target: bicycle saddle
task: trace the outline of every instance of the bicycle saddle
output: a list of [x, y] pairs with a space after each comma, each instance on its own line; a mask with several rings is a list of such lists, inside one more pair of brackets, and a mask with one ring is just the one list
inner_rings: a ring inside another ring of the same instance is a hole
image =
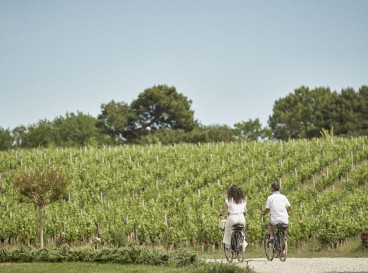
[[233, 228], [236, 229], [243, 229], [244, 227], [244, 225], [242, 224], [237, 224], [233, 225]]

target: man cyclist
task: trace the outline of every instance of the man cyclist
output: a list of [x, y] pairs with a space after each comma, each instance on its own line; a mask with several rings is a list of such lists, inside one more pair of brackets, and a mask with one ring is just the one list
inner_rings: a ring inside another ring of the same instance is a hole
[[266, 207], [262, 213], [262, 217], [263, 216], [270, 212], [270, 217], [268, 225], [268, 231], [270, 235], [270, 242], [273, 242], [274, 236], [274, 225], [281, 223], [288, 224], [288, 212], [291, 212], [291, 207], [290, 203], [285, 195], [281, 194], [279, 191], [279, 185], [277, 182], [273, 182], [271, 185], [272, 194], [268, 197], [266, 203]]

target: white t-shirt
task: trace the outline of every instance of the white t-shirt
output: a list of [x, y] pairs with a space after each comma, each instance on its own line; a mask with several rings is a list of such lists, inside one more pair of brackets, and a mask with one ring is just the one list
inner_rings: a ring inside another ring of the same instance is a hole
[[226, 199], [225, 201], [228, 206], [228, 212], [231, 214], [238, 214], [245, 213], [246, 211], [246, 201], [244, 200], [238, 204], [232, 199], [230, 200]]
[[273, 224], [283, 223], [288, 224], [288, 216], [287, 209], [290, 205], [290, 204], [286, 196], [282, 194], [278, 191], [271, 193], [271, 195], [267, 198], [266, 207], [268, 209], [270, 209], [270, 222]]

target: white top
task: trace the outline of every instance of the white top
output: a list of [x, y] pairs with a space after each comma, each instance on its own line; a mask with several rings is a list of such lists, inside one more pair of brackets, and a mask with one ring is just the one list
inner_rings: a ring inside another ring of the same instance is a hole
[[246, 206], [246, 201], [244, 200], [238, 204], [235, 203], [233, 199], [230, 200], [226, 199], [225, 201], [228, 206], [228, 212], [231, 214], [241, 214], [246, 212], [247, 211]]
[[270, 222], [273, 224], [283, 223], [288, 224], [288, 216], [287, 209], [290, 205], [290, 204], [286, 196], [280, 193], [279, 191], [275, 191], [267, 198], [266, 207], [268, 209], [270, 209]]

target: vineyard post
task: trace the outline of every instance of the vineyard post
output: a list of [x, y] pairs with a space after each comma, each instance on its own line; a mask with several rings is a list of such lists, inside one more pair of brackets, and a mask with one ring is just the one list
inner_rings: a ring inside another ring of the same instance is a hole
[[351, 169], [354, 169], [354, 158], [353, 151], [351, 151]]
[[134, 240], [137, 241], [137, 236], [138, 230], [137, 225], [138, 224], [134, 223]]

